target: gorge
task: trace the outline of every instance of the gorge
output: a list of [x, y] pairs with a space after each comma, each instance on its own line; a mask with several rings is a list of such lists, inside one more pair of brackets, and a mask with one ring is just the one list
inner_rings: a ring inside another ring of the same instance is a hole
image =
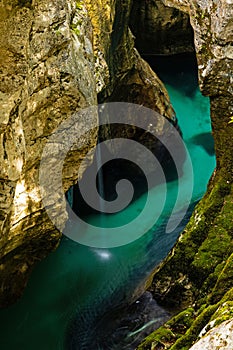
[[[148, 233], [133, 243], [120, 247], [108, 249], [96, 249], [83, 246], [64, 237], [57, 250], [41, 263], [33, 273], [23, 297], [17, 304], [0, 313], [1, 324], [5, 320], [6, 328], [2, 328], [2, 342], [8, 350], [17, 346], [29, 350], [33, 340], [28, 341], [28, 336], [35, 341], [34, 348], [61, 348], [66, 338], [68, 349], [78, 348], [125, 349], [133, 349], [143, 336], [167, 319], [168, 314], [153, 303], [147, 295], [138, 299], [144, 288], [145, 280], [156, 265], [166, 256], [189, 217], [193, 208], [192, 204], [187, 217], [174, 232], [164, 235], [164, 218], [171, 212], [177, 193], [177, 184], [175, 180], [168, 183], [167, 202], [161, 218]], [[166, 83], [171, 85], [166, 85], [177, 113], [180, 126], [192, 160], [194, 175], [194, 185], [192, 202], [196, 203], [202, 196], [206, 188], [207, 182], [215, 166], [215, 157], [193, 140], [193, 135], [210, 132], [209, 100], [201, 95], [194, 77], [197, 74], [195, 60], [191, 57], [184, 56], [180, 66], [173, 64], [177, 58], [170, 58], [170, 64], [173, 68], [169, 73]], [[141, 196], [122, 212], [106, 217], [104, 222], [108, 227], [125, 223], [125, 218], [132, 219], [145, 204], [145, 196]], [[92, 214], [87, 220], [99, 226], [103, 224], [101, 215]], [[159, 186], [152, 189], [154, 202], [150, 204], [155, 207], [159, 197]], [[145, 330], [127, 338], [129, 334], [152, 321]], [[8, 327], [9, 323], [16, 329], [15, 338], [9, 337]], [[189, 178], [181, 183], [183, 187], [191, 185]], [[183, 81], [183, 86], [175, 87], [179, 78]], [[137, 311], [135, 317], [135, 307], [139, 308], [141, 303], [141, 315]], [[185, 90], [189, 82], [189, 96]], [[187, 121], [188, 115], [192, 115], [192, 121]], [[145, 311], [147, 301], [149, 310]], [[161, 66], [161, 75], [165, 74]]]
[[[42, 204], [38, 184], [38, 172], [41, 152], [49, 135], [65, 119], [78, 110], [100, 102], [122, 101], [142, 104], [155, 110], [168, 119], [174, 120], [174, 108], [194, 162], [197, 153], [205, 167], [194, 166], [203, 185], [197, 185], [193, 199], [195, 203], [203, 195], [207, 181], [215, 165], [209, 123], [202, 117], [207, 115], [206, 101], [202, 104], [203, 111], [198, 122], [191, 127], [182, 125], [182, 116], [195, 108], [195, 100], [199, 107], [204, 99], [196, 89], [182, 92], [163, 77], [172, 102], [172, 107], [164, 85], [135, 49], [133, 37], [128, 27], [129, 23], [134, 31], [135, 23], [130, 15], [131, 1], [41, 1], [1, 2], [1, 55], [2, 59], [1, 96], [2, 103], [1, 132], [1, 257], [1, 306], [7, 306], [15, 302], [22, 293], [34, 264], [43, 258], [59, 244], [61, 235], [54, 227], [48, 218]], [[178, 232], [165, 245], [167, 250], [156, 254], [149, 237], [136, 246], [122, 248], [116, 255], [110, 251], [86, 248], [63, 239], [56, 251], [40, 264], [34, 272], [23, 297], [16, 305], [2, 311], [1, 324], [8, 318], [10, 325], [15, 320], [16, 335], [14, 339], [9, 334], [9, 330], [3, 328], [3, 343], [6, 349], [17, 347], [27, 349], [37, 339], [38, 348], [63, 348], [65, 339], [75, 333], [74, 340], [67, 343], [67, 349], [97, 348], [98, 343], [85, 345], [86, 341], [94, 342], [90, 332], [96, 319], [88, 305], [93, 305], [93, 294], [101, 295], [102, 302], [97, 301], [97, 316], [105, 312], [102, 307], [118, 305], [123, 300], [138, 301], [137, 297], [145, 290], [145, 283], [150, 292], [165, 308], [188, 309], [169, 321], [139, 345], [139, 349], [190, 348], [207, 322], [217, 320], [216, 325], [231, 318], [232, 302], [231, 284], [232, 220], [232, 125], [228, 124], [232, 113], [232, 1], [212, 2], [173, 0], [163, 2], [186, 13], [166, 7], [184, 26], [188, 26], [188, 15], [193, 26], [201, 92], [210, 97], [211, 115], [217, 163], [216, 171], [212, 177], [205, 196], [195, 209], [190, 221], [170, 254], [151, 276], [151, 272], [166, 255], [175, 242]], [[79, 144], [67, 155], [63, 171], [63, 185], [65, 192], [80, 179], [88, 164], [77, 171], [82, 159], [97, 142], [97, 130], [91, 130], [91, 125], [95, 125], [97, 114], [88, 120], [91, 132], [87, 135], [85, 147], [80, 148]], [[148, 52], [154, 54], [171, 53], [175, 48], [166, 40], [166, 34], [164, 41], [159, 42], [159, 52]], [[109, 284], [111, 299], [102, 279], [105, 267], [106, 279], [111, 282], [112, 274], [121, 288]], [[122, 129], [104, 128], [101, 136], [106, 139], [109, 134], [119, 137]], [[82, 307], [87, 316], [74, 317], [74, 309]], [[146, 6], [165, 7], [160, 1], [145, 1]], [[86, 276], [82, 283], [72, 278], [78, 272], [78, 276]], [[132, 204], [137, 212], [141, 197]], [[126, 289], [122, 287], [131, 277], [133, 282]], [[143, 55], [140, 39], [136, 40], [139, 52]], [[59, 193], [53, 208], [60, 208]], [[80, 116], [80, 130], [87, 121]], [[58, 268], [61, 273], [59, 282], [54, 271]], [[138, 265], [136, 270], [132, 258], [134, 254]], [[193, 46], [190, 42], [186, 51], [192, 51]], [[191, 110], [183, 112], [186, 103]], [[62, 277], [69, 288], [63, 288]], [[189, 26], [188, 38], [193, 35]], [[180, 25], [178, 31], [183, 32], [184, 28]], [[117, 339], [124, 338], [124, 331]], [[96, 267], [93, 275], [91, 265]], [[149, 275], [151, 283], [145, 282]], [[84, 345], [77, 342], [82, 339]], [[139, 290], [132, 296], [139, 285]]]

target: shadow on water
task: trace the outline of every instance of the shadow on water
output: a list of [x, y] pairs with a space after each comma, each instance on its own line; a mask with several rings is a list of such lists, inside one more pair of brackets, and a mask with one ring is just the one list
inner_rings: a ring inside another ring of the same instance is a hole
[[[123, 179], [127, 179], [132, 184], [134, 191], [131, 203], [149, 191], [147, 178], [140, 167], [135, 163], [125, 159], [115, 157], [112, 154], [110, 158], [114, 158], [113, 159], [105, 163], [97, 173], [98, 165], [98, 153], [95, 151], [92, 164], [87, 168], [78, 184], [74, 185], [72, 189], [73, 193], [73, 211], [84, 220], [87, 221], [90, 214], [99, 214], [99, 212], [91, 207], [84, 199], [80, 190], [80, 185], [83, 190], [87, 185], [86, 191], [89, 192], [89, 200], [92, 195], [92, 191], [88, 191], [90, 186], [87, 180], [91, 175], [89, 174], [97, 174], [96, 180], [96, 183], [92, 184], [97, 188], [100, 195], [107, 201], [113, 201], [117, 198], [118, 194], [116, 190], [118, 182]], [[156, 145], [156, 148], [151, 147], [151, 151], [155, 156], [162, 168], [165, 176], [166, 182], [176, 181], [178, 177], [177, 168], [178, 167], [181, 175], [182, 173], [182, 165], [186, 158], [186, 151], [182, 139], [183, 138], [177, 139], [175, 135], [171, 135], [170, 140], [174, 144], [176, 144], [177, 154], [179, 151], [179, 163], [175, 164], [170, 154], [160, 141], [154, 136], [150, 135], [150, 145]], [[150, 173], [151, 187], [157, 186], [161, 184], [161, 179], [156, 172]], [[104, 152], [109, 153], [108, 149], [103, 144]], [[104, 185], [104, 190], [100, 188], [102, 181]], [[177, 125], [174, 126], [178, 129], [179, 134], [181, 133]]]
[[[123, 284], [114, 285], [114, 281], [119, 277], [115, 275], [103, 288], [111, 289], [111, 295], [108, 295], [106, 299], [103, 298], [100, 303], [84, 308], [80, 312], [77, 310], [67, 330], [65, 345], [65, 350], [85, 350], [89, 349], [110, 350], [134, 350], [139, 344], [143, 338], [162, 325], [170, 316], [169, 312], [160, 307], [149, 292], [146, 292], [136, 298], [132, 298], [136, 288], [141, 285], [141, 292], [143, 290], [146, 279], [154, 267], [165, 257], [167, 253], [172, 247], [179, 234], [188, 222], [196, 203], [193, 203], [189, 208], [184, 218], [180, 224], [172, 233], [166, 234], [165, 231], [168, 219], [166, 218], [152, 229], [150, 236], [144, 250], [144, 256], [139, 259], [141, 262], [140, 267], [136, 264], [131, 266], [126, 275], [127, 281], [127, 289], [125, 288], [124, 279], [120, 278]], [[145, 245], [145, 237], [130, 245], [132, 250], [133, 246]], [[119, 248], [109, 249], [110, 254], [117, 256]], [[174, 300], [174, 306], [178, 301]]]
[[194, 53], [187, 53], [183, 54], [178, 54], [171, 56], [161, 55], [163, 56], [155, 55], [151, 56], [147, 55], [142, 56], [150, 65], [159, 77], [165, 84], [169, 84], [177, 90], [183, 93], [188, 97], [192, 98], [194, 95], [198, 86], [198, 70], [196, 57]]
[[214, 156], [215, 152], [214, 144], [214, 140], [211, 132], [205, 132], [207, 133], [202, 133], [194, 136], [191, 138], [190, 138], [189, 142], [193, 143], [195, 145], [202, 147], [210, 156]]

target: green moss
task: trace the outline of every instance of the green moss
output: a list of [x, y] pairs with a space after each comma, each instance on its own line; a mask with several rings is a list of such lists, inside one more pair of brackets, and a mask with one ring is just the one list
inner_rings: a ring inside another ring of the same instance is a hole
[[161, 346], [157, 348], [159, 349], [182, 350], [188, 350], [197, 339], [199, 334], [209, 321], [219, 307], [219, 303], [215, 305], [208, 305], [210, 306], [203, 305], [197, 314], [193, 308], [189, 308], [183, 311], [177, 315], [173, 317], [162, 327], [161, 327], [146, 338], [142, 344], [136, 350], [150, 350], [153, 342], [154, 349], [157, 349], [155, 346]]
[[83, 1], [79, 0], [77, 1], [76, 2], [76, 9], [81, 10], [82, 10], [83, 6]]
[[80, 28], [79, 30], [75, 24], [73, 24], [72, 23], [71, 28], [74, 34], [78, 36], [79, 34], [80, 36]]
[[224, 302], [217, 310], [211, 318], [211, 322], [212, 321], [214, 320], [214, 326], [218, 325], [227, 320], [233, 318], [233, 301], [226, 301], [228, 302]]
[[182, 336], [193, 323], [194, 319], [195, 312], [193, 308], [187, 308], [187, 309], [172, 317], [169, 321], [165, 323], [165, 325], [161, 327], [148, 336], [144, 341], [138, 348], [137, 350], [144, 350], [151, 349], [152, 342], [156, 350], [156, 346], [161, 349], [161, 348], [168, 349], [178, 338]]
[[143, 343], [141, 343], [137, 349], [138, 350], [150, 350], [151, 348], [152, 342], [154, 346], [159, 346], [165, 348], [171, 344], [176, 338], [175, 334], [168, 328], [164, 327], [160, 327], [160, 328], [151, 334], [146, 338], [145, 339]]
[[[233, 318], [233, 288], [227, 292], [219, 302], [213, 305], [203, 304], [196, 313], [192, 307], [187, 309], [174, 316], [161, 327], [146, 338], [142, 344], [136, 350], [150, 350], [153, 343], [154, 349], [186, 350], [188, 350], [198, 339], [198, 337], [203, 328], [210, 322], [212, 323], [209, 328], [216, 326], [229, 319]], [[208, 332], [208, 327], [206, 329]]]
[[233, 301], [233, 286], [231, 289], [227, 291], [223, 297], [222, 296], [221, 303], [223, 303], [229, 301]]
[[185, 334], [185, 335], [181, 337], [176, 341], [174, 345], [170, 347], [170, 350], [188, 350], [197, 339], [200, 332], [209, 321], [211, 317], [216, 310], [218, 306], [216, 305], [211, 305], [204, 309], [201, 313], [195, 320], [192, 324], [191, 326]]
[[82, 21], [81, 20], [77, 20], [71, 24], [71, 28], [74, 34], [78, 36], [80, 35], [80, 28], [82, 24]]
[[[76, 0], [76, 14], [72, 21], [71, 25], [70, 26], [73, 33], [78, 36], [80, 35], [80, 30], [82, 23], [82, 19], [80, 17], [80, 13], [77, 11], [81, 11], [83, 8], [84, 4], [82, 0], [78, 0], [77, 2]], [[82, 13], [81, 14], [82, 16]]]
[[218, 274], [218, 278], [210, 296], [210, 302], [215, 302], [219, 300], [232, 286], [233, 276], [233, 254], [231, 254], [231, 255], [227, 260], [224, 265], [224, 267], [220, 273]]
[[224, 205], [223, 209], [221, 213], [218, 217], [216, 221], [216, 223], [218, 226], [223, 228], [228, 231], [232, 238], [233, 236], [233, 229], [232, 231], [233, 225], [233, 207], [232, 194], [228, 194], [224, 199]]
[[229, 252], [229, 248], [231, 244], [231, 238], [223, 227], [219, 228], [218, 229], [217, 233], [214, 228], [211, 231], [206, 239], [202, 244], [198, 251], [192, 264], [192, 268], [193, 267], [197, 276], [201, 276], [200, 280], [203, 281], [210, 273], [214, 271], [215, 267], [228, 257]]
[[[221, 273], [225, 265], [225, 261], [222, 261], [221, 263], [217, 265], [213, 272], [214, 273], [210, 273], [204, 282], [200, 290], [197, 302], [196, 303], [196, 304], [199, 308], [200, 306], [201, 305], [208, 302], [210, 304], [214, 304], [220, 300], [221, 298], [222, 297], [218, 298], [218, 300], [211, 301], [209, 298], [210, 298], [210, 291], [212, 291], [216, 284], [219, 276]], [[221, 293], [221, 296], [224, 294], [225, 293]]]
[[175, 331], [181, 333], [181, 334], [188, 329], [192, 325], [194, 317], [194, 314], [195, 312], [193, 308], [188, 308], [173, 317], [167, 322], [167, 324], [175, 333]]

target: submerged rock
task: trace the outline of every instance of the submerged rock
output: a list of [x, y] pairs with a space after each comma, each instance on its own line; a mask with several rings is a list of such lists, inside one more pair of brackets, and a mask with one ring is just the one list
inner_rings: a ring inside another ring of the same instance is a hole
[[70, 327], [66, 340], [66, 348], [69, 350], [89, 348], [111, 350], [117, 349], [128, 350], [134, 350], [141, 340], [153, 330], [157, 328], [169, 318], [169, 313], [158, 305], [149, 292], [145, 292], [141, 297], [134, 301], [131, 305], [113, 306], [111, 310], [107, 312], [106, 311], [97, 317], [94, 324], [90, 328], [89, 332], [82, 332], [83, 322], [85, 325], [85, 320], [77, 315]]

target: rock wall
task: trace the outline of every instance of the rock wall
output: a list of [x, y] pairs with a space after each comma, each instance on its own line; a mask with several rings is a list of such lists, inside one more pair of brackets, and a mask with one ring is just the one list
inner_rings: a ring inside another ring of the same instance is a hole
[[[0, 4], [0, 93], [1, 105], [0, 128], [0, 233], [0, 306], [5, 306], [15, 301], [21, 294], [33, 266], [57, 246], [61, 235], [51, 223], [43, 207], [39, 184], [39, 169], [42, 152], [49, 136], [60, 124], [74, 113], [88, 106], [97, 104], [97, 101], [125, 101], [143, 104], [156, 110], [166, 117], [174, 120], [175, 116], [166, 90], [156, 75], [141, 58], [134, 47], [133, 37], [128, 27], [131, 5], [131, 1], [95, 0], [78, 1], [68, 0], [29, 0], [21, 1], [13, 0], [7, 1], [3, 0]], [[63, 186], [65, 190], [78, 181], [84, 170], [84, 166], [80, 171], [79, 166], [89, 150], [96, 144], [97, 130], [93, 130], [85, 136], [84, 145], [77, 144], [67, 156], [63, 168]], [[80, 114], [77, 130], [81, 135], [84, 124], [90, 127], [96, 123], [98, 116], [93, 114], [88, 120]], [[63, 204], [58, 193], [53, 203], [54, 213]], [[54, 159], [49, 163], [50, 171], [54, 165]], [[121, 130], [114, 129], [115, 137]], [[106, 130], [103, 130], [103, 137], [106, 137]], [[60, 219], [65, 220], [66, 216]]]
[[130, 26], [136, 38], [135, 43], [141, 54], [150, 55], [167, 55], [188, 52], [193, 52], [194, 50], [193, 30], [190, 24], [189, 15], [177, 9], [166, 6], [163, 4], [162, 0], [135, 0], [133, 2], [130, 19]]
[[[12, 302], [21, 294], [29, 273], [34, 263], [44, 257], [58, 244], [60, 233], [54, 228], [43, 209], [39, 187], [38, 172], [42, 150], [49, 135], [64, 120], [80, 109], [97, 103], [94, 74], [94, 64], [91, 40], [91, 25], [86, 16], [76, 7], [76, 1], [19, 1], [1, 1], [0, 8], [0, 52], [1, 62], [0, 94], [1, 104], [0, 131], [0, 160], [1, 164], [0, 175], [0, 225], [1, 229], [0, 246], [0, 277], [1, 283], [0, 304], [4, 305]], [[65, 177], [64, 189], [68, 189], [78, 178], [77, 172], [80, 161], [91, 147], [96, 144], [96, 130], [87, 136], [86, 147], [77, 149], [70, 154], [64, 168]], [[76, 16], [87, 18], [82, 23], [79, 35], [75, 35], [71, 25]], [[93, 116], [88, 122], [92, 124], [97, 116]], [[80, 119], [80, 129], [84, 121]], [[57, 203], [53, 203], [54, 207], [59, 203], [59, 197]]]
[[[99, 102], [128, 102], [138, 104], [153, 109], [163, 116], [176, 122], [176, 117], [167, 92], [163, 84], [147, 62], [143, 60], [134, 46], [134, 41], [133, 36], [129, 27], [132, 1], [102, 1], [101, 4], [104, 10], [105, 16], [103, 16], [103, 12], [99, 11], [100, 1], [88, 0], [87, 5], [94, 30], [94, 36], [93, 38], [96, 61], [96, 81], [98, 88], [98, 98]], [[147, 132], [138, 135], [137, 128], [128, 127], [115, 126], [105, 127], [100, 129], [99, 136], [102, 140], [125, 135], [129, 139], [138, 139], [150, 149], [153, 150], [157, 148], [155, 138], [149, 138]], [[171, 131], [166, 126], [165, 119], [161, 118], [157, 127], [165, 134]]]
[[162, 115], [171, 119], [175, 119], [175, 113], [170, 103], [169, 97], [164, 86], [157, 76], [150, 67], [140, 56], [134, 46], [134, 42], [132, 34], [129, 27], [131, 8], [131, 0], [123, 2], [119, 0], [114, 2], [105, 0], [101, 2], [93, 0], [87, 0], [87, 6], [94, 30], [93, 38], [96, 67], [96, 82], [99, 94], [98, 96], [99, 102], [114, 101], [120, 101], [137, 103], [153, 109], [157, 111]]
[[[210, 97], [211, 107], [211, 115], [217, 162], [217, 167], [210, 181], [206, 195], [195, 209], [190, 221], [169, 256], [161, 265], [156, 272], [151, 286], [151, 290], [156, 298], [164, 305], [185, 310], [173, 318], [160, 329], [154, 332], [138, 349], [159, 349], [166, 344], [166, 349], [178, 350], [182, 348], [188, 349], [203, 334], [202, 330], [210, 321], [213, 327], [224, 321], [232, 318], [232, 258], [233, 248], [232, 244], [233, 234], [233, 159], [232, 155], [233, 143], [233, 129], [229, 121], [233, 114], [232, 82], [233, 60], [232, 51], [233, 35], [233, 2], [229, 0], [223, 0], [218, 2], [197, 0], [190, 1], [176, 0], [164, 0], [164, 4], [176, 7], [188, 13], [194, 30], [195, 42], [199, 73], [199, 81], [202, 92]], [[203, 349], [204, 343], [200, 340], [193, 349]], [[223, 337], [228, 328], [227, 324], [221, 328]], [[222, 317], [218, 315], [225, 308]], [[218, 329], [210, 334], [216, 334]]]

